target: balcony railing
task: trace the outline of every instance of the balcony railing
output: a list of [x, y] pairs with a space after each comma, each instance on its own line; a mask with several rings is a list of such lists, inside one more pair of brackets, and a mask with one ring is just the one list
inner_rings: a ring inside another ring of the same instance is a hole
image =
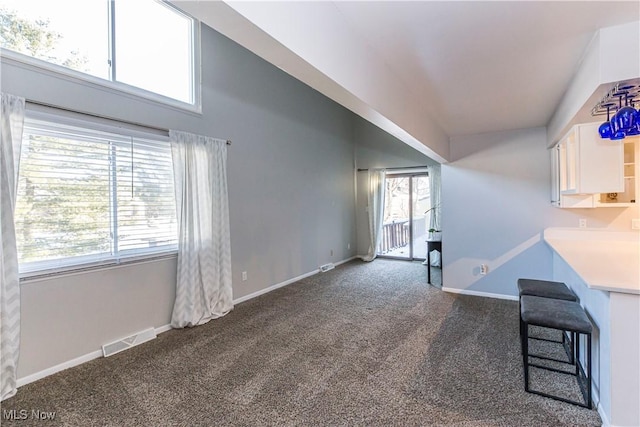
[[408, 245], [410, 240], [409, 225], [409, 219], [405, 220], [395, 220], [391, 222], [383, 224], [382, 231], [378, 251], [379, 254], [384, 254], [394, 249]]

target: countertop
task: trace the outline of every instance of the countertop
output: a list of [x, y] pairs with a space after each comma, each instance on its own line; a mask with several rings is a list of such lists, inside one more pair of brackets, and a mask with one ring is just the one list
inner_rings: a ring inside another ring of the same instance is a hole
[[559, 256], [572, 267], [585, 282], [589, 288], [621, 293], [640, 294], [640, 232], [619, 232], [596, 229], [562, 228], [549, 228], [544, 231], [544, 239]]

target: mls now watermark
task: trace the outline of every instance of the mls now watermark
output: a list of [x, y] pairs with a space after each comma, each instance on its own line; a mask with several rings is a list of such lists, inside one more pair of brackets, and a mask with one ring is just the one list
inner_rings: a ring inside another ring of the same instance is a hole
[[44, 411], [37, 409], [28, 410], [26, 409], [12, 409], [8, 410], [2, 410], [2, 419], [10, 421], [31, 420], [46, 420], [50, 421], [55, 419], [56, 415], [56, 411]]

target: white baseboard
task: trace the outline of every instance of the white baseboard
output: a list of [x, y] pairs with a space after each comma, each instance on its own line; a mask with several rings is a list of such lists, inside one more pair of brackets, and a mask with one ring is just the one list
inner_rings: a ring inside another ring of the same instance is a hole
[[[17, 380], [16, 384], [18, 388], [59, 372], [82, 364], [98, 358], [103, 357], [103, 351], [100, 349], [54, 366], [18, 379]], [[157, 335], [172, 329], [171, 325], [169, 324], [154, 329], [156, 334]]]
[[334, 263], [336, 266], [341, 265], [343, 264], [351, 261], [358, 258], [358, 256], [353, 256], [351, 257], [346, 259], [338, 262]]
[[[320, 273], [320, 268], [293, 278], [289, 279], [285, 281], [268, 287], [255, 292], [233, 300], [233, 305], [238, 304], [275, 290], [316, 274]], [[333, 264], [336, 266], [343, 264], [352, 260], [356, 258], [355, 256], [335, 263]]]
[[518, 301], [518, 296], [491, 293], [454, 288], [444, 287], [441, 289], [446, 292], [460, 294], [468, 295], [485, 297], [492, 298], [509, 300]]
[[92, 352], [54, 366], [35, 373], [21, 378], [18, 378], [17, 383], [18, 388], [41, 379], [72, 367], [74, 367], [98, 358], [103, 357], [103, 353], [102, 350], [97, 350]]
[[170, 330], [173, 329], [171, 325], [169, 324], [162, 326], [154, 329], [157, 335]]
[[246, 301], [267, 293], [295, 282], [319, 273], [319, 269], [293, 278], [260, 290], [255, 292], [233, 300], [233, 304], [235, 305]]
[[604, 411], [601, 404], [600, 406], [599, 402], [597, 406], [597, 411], [601, 418], [602, 422], [602, 427], [613, 427], [609, 420], [607, 415]]
[[608, 419], [608, 417], [604, 410], [600, 404], [600, 401], [599, 396], [595, 388], [593, 386], [592, 388], [592, 394], [593, 404], [601, 418], [602, 422], [602, 427], [611, 427], [611, 425]]

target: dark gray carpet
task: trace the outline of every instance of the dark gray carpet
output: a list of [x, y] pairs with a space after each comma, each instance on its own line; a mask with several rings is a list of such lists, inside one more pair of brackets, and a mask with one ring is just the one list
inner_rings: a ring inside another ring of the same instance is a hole
[[3, 419], [2, 425], [143, 426], [221, 426], [314, 425], [405, 426], [449, 425], [464, 426], [600, 426], [598, 412], [524, 393], [519, 352], [517, 302], [448, 294], [426, 284], [426, 267], [417, 262], [377, 260], [369, 264], [355, 261], [323, 274], [317, 275], [238, 305], [229, 315], [200, 327], [163, 333], [155, 340], [109, 358], [95, 360], [20, 388], [16, 397], [3, 402], [2, 409], [56, 411], [55, 422], [28, 420], [12, 422]]

